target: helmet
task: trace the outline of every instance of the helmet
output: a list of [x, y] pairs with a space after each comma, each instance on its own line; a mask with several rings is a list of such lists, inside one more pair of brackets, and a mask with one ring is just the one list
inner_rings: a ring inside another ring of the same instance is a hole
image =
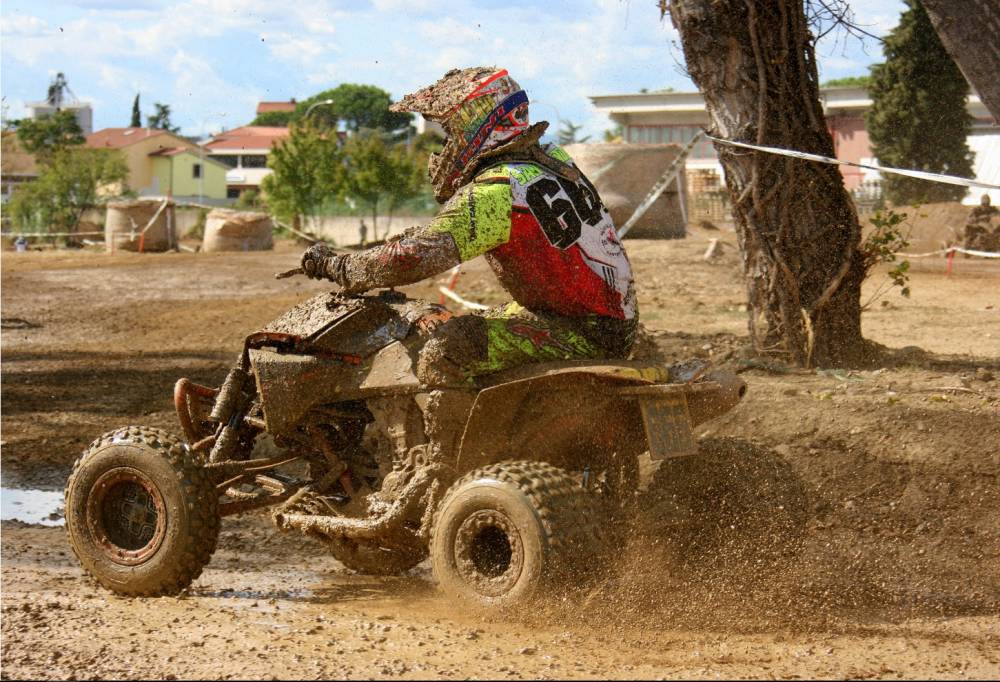
[[441, 152], [430, 157], [428, 169], [437, 199], [442, 202], [448, 199], [456, 190], [464, 171], [473, 166], [476, 159], [485, 153], [506, 144], [529, 129], [527, 95], [505, 70], [494, 67], [473, 67], [465, 69], [452, 69], [432, 85], [405, 96], [401, 101], [391, 106], [390, 111], [411, 111], [419, 113], [427, 119], [441, 124], [446, 134], [445, 145]]

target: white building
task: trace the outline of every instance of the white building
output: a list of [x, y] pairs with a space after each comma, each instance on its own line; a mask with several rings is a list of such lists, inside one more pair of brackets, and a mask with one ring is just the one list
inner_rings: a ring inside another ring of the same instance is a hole
[[48, 88], [48, 94], [45, 100], [26, 104], [29, 119], [36, 120], [50, 116], [61, 110], [69, 110], [74, 112], [77, 122], [85, 136], [93, 133], [93, 113], [90, 103], [79, 101], [70, 89], [63, 73], [58, 73]]
[[223, 164], [229, 168], [226, 174], [227, 196], [231, 199], [239, 198], [243, 191], [250, 189], [258, 191], [263, 178], [272, 172], [267, 166], [267, 157], [274, 146], [289, 136], [289, 129], [284, 127], [244, 126], [217, 135], [202, 145], [210, 158]]
[[[702, 95], [697, 92], [653, 92], [594, 96], [589, 97], [597, 109], [607, 114], [613, 122], [622, 126], [624, 141], [632, 143], [674, 143], [683, 145], [690, 141], [698, 130], [707, 129], [710, 123]], [[872, 102], [865, 87], [832, 87], [821, 89], [820, 94], [828, 127], [833, 137], [835, 153], [838, 159], [859, 163], [874, 163], [863, 115], [871, 106]], [[967, 102], [968, 111], [974, 119], [973, 128], [968, 140], [969, 148], [975, 152], [974, 173], [978, 179], [991, 183], [1000, 183], [1000, 126], [993, 125], [991, 116], [976, 94], [971, 94]], [[695, 146], [686, 163], [689, 179], [708, 173], [722, 178], [722, 170], [711, 141], [702, 138]], [[878, 178], [879, 173], [841, 165], [847, 188], [852, 191], [866, 181]], [[963, 201], [968, 204], [977, 203], [984, 190], [973, 189]], [[990, 191], [994, 203], [1000, 202], [1000, 191]]]

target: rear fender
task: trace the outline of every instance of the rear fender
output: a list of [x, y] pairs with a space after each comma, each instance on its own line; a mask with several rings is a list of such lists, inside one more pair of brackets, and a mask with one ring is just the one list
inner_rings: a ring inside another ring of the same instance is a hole
[[626, 456], [637, 455], [646, 449], [640, 410], [637, 402], [620, 399], [618, 388], [636, 384], [635, 377], [625, 380], [611, 376], [575, 371], [562, 372], [503, 383], [484, 389], [477, 395], [465, 427], [455, 464], [459, 473], [512, 457], [551, 462], [555, 465], [577, 470], [587, 466], [602, 468], [610, 455]]

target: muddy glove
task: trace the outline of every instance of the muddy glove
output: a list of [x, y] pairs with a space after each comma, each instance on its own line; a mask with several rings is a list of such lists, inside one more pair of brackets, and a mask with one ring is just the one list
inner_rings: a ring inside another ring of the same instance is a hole
[[329, 279], [343, 285], [344, 257], [336, 254], [326, 243], [316, 243], [304, 252], [301, 259], [301, 267], [305, 275], [314, 279]]

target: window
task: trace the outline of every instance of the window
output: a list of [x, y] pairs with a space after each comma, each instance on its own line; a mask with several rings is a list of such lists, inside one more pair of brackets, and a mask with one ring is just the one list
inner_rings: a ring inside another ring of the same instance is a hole
[[241, 188], [229, 187], [227, 190], [227, 198], [232, 199], [238, 199], [241, 194]]
[[267, 159], [266, 155], [243, 155], [242, 157], [241, 167], [246, 168], [265, 168], [266, 166]]
[[198, 179], [202, 177], [202, 163], [194, 163], [192, 166], [192, 176], [194, 179]]
[[239, 155], [213, 155], [212, 158], [230, 168], [236, 168], [238, 164]]

